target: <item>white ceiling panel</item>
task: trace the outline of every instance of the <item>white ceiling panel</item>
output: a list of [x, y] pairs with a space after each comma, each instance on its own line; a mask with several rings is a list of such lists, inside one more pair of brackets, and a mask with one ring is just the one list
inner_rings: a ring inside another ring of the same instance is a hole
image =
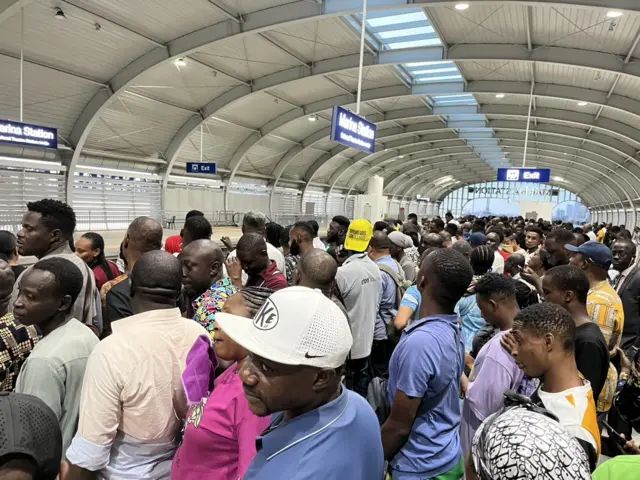
[[309, 136], [325, 128], [329, 128], [331, 124], [330, 120], [318, 116], [318, 121], [312, 122], [303, 119], [288, 123], [274, 131], [274, 134], [300, 142]]
[[243, 79], [256, 79], [269, 74], [299, 66], [301, 64], [291, 56], [258, 34], [237, 38], [233, 37], [228, 40], [200, 49], [193, 57], [201, 60], [214, 68], [219, 68], [226, 72]]
[[437, 24], [448, 45], [463, 43], [526, 43], [525, 22], [525, 12], [526, 6], [488, 2], [484, 4], [472, 4], [468, 10], [458, 11], [451, 6], [432, 8], [429, 11], [435, 24]]
[[359, 40], [357, 34], [351, 33], [338, 17], [316, 21], [299, 23], [269, 32], [268, 36], [293, 53], [297, 53], [303, 58], [311, 62], [315, 62], [326, 59], [359, 53]]
[[171, 138], [178, 130], [191, 114], [180, 109], [169, 107], [125, 93], [114, 102], [110, 106], [93, 128], [87, 142], [87, 148], [147, 155], [162, 154]]
[[[162, 42], [166, 42], [202, 28], [227, 20], [226, 16], [211, 3], [206, 0], [137, 0], [133, 1], [123, 0], [73, 0], [74, 4], [88, 11], [138, 32], [148, 37]], [[59, 3], [67, 15], [75, 9], [66, 2]]]
[[456, 62], [460, 70], [463, 77], [468, 81], [490, 80], [509, 81], [531, 81], [531, 64], [528, 62], [504, 61], [466, 61], [464, 62]]
[[615, 93], [635, 99], [640, 101], [640, 79], [636, 77], [626, 76], [621, 76], [617, 84], [615, 89]]
[[548, 45], [586, 50], [591, 50], [626, 55], [629, 51], [640, 26], [640, 17], [636, 15], [624, 15], [616, 19], [607, 18], [605, 9], [570, 8], [553, 6], [554, 7], [537, 7], [533, 9], [532, 24], [532, 34], [534, 43], [538, 45]]
[[[234, 153], [251, 132], [247, 130], [219, 120], [211, 119], [205, 123], [203, 129], [204, 133], [203, 138], [203, 160], [217, 162], [220, 168], [224, 168]], [[178, 157], [179, 161], [199, 161], [200, 157], [200, 129], [196, 129], [184, 145]]]
[[[24, 52], [25, 58], [49, 65], [54, 65], [62, 69], [102, 81], [108, 80], [131, 61], [154, 47], [151, 43], [121, 28], [111, 25], [102, 25], [100, 30], [96, 30], [94, 18], [86, 18], [85, 14], [78, 15], [69, 13], [66, 20], [57, 20], [54, 16], [54, 8], [60, 4], [53, 0], [39, 0], [28, 4], [25, 10], [25, 37]], [[0, 24], [0, 49], [19, 56], [20, 48], [20, 25], [19, 14]]]
[[572, 66], [537, 62], [535, 66], [536, 70], [536, 81], [540, 83], [552, 83], [590, 89], [594, 90], [607, 91], [611, 88], [615, 80], [616, 74], [597, 70]]
[[[40, 124], [58, 128], [60, 136], [67, 137], [83, 108], [101, 87], [77, 78], [32, 64], [24, 64], [24, 121], [28, 123]], [[0, 56], [0, 118], [6, 119], [19, 120], [19, 62], [12, 58]]]
[[315, 102], [345, 94], [345, 90], [331, 81], [331, 75], [327, 78], [323, 77], [306, 78], [300, 81], [290, 82], [285, 85], [268, 89], [268, 91], [273, 93], [277, 96], [298, 105], [308, 105]]
[[421, 98], [417, 96], [404, 96], [381, 100], [378, 100], [367, 102], [379, 110], [385, 112], [420, 107], [425, 107], [425, 104]]
[[218, 96], [240, 84], [235, 80], [217, 72], [193, 60], [187, 59], [187, 66], [179, 67], [172, 63], [166, 63], [141, 75], [137, 80], [135, 86], [128, 88], [131, 91], [192, 109], [199, 109]]
[[618, 121], [624, 123], [633, 127], [640, 130], [640, 117], [620, 110], [609, 108], [604, 108], [601, 114], [601, 118], [606, 118]]
[[259, 92], [254, 94], [248, 95], [224, 107], [216, 112], [215, 116], [234, 123], [254, 129], [258, 129], [271, 120], [291, 110], [291, 105], [281, 101], [263, 92]]
[[[296, 156], [294, 161], [291, 162], [283, 174], [283, 177], [290, 178], [302, 178], [307, 170], [312, 166], [315, 161], [325, 154], [324, 152], [314, 149], [308, 149]], [[314, 181], [318, 181], [316, 177]]]

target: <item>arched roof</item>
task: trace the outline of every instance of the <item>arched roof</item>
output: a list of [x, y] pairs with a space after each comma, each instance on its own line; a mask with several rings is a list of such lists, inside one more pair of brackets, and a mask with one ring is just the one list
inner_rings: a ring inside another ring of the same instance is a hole
[[[521, 165], [528, 130], [527, 166], [552, 167], [552, 182], [581, 196], [590, 207], [631, 205], [640, 198], [640, 77], [640, 2], [632, 0], [465, 1], [470, 7], [460, 11], [452, 1], [370, 0], [361, 112], [378, 125], [377, 150], [371, 156], [329, 141], [330, 109], [336, 103], [355, 110], [362, 0], [143, 0], [132, 2], [113, 0], [0, 0], [0, 117], [16, 119], [19, 93], [20, 13], [24, 9], [25, 121], [59, 127], [62, 149], [57, 155], [69, 166], [67, 197], [73, 199], [73, 170], [85, 165], [123, 168], [161, 173], [165, 189], [171, 176], [184, 174], [186, 161], [216, 161], [227, 189], [238, 179], [257, 178], [268, 182], [274, 192], [279, 187], [316, 188], [347, 193], [361, 191], [372, 173], [385, 177], [385, 194], [406, 199], [419, 195], [439, 199], [462, 184], [494, 180], [496, 165]], [[26, 149], [19, 155], [40, 158], [43, 154]], [[54, 17], [57, 6], [64, 11], [65, 20]], [[16, 151], [0, 146], [0, 154]], [[448, 184], [437, 180], [452, 177]]]

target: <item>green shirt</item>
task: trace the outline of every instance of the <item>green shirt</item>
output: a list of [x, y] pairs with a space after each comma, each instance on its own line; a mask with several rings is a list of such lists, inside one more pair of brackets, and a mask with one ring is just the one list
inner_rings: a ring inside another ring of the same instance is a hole
[[592, 475], [592, 480], [640, 480], [640, 455], [622, 455], [606, 461], [599, 466]]

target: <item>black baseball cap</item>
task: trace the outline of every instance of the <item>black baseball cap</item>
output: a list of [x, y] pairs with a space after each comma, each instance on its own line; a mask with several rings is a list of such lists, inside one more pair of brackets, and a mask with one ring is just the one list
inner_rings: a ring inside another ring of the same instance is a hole
[[4, 456], [28, 456], [34, 461], [37, 467], [35, 480], [55, 480], [59, 472], [62, 455], [62, 437], [58, 420], [53, 411], [41, 400], [34, 396], [16, 393], [0, 392], [0, 466]]

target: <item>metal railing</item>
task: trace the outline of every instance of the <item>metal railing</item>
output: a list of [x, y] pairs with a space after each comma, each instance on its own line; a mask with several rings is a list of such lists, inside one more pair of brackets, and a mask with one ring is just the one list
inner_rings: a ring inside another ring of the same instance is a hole
[[[147, 213], [134, 211], [106, 213], [102, 211], [85, 211], [76, 213], [77, 232], [96, 231], [126, 230], [132, 221], [139, 216], [145, 215], [160, 221], [164, 229], [181, 230], [187, 211], [172, 211]], [[326, 215], [316, 215], [297, 213], [264, 212], [269, 221], [278, 223], [284, 226], [293, 224], [299, 221], [316, 220], [322, 228], [328, 224], [330, 217]], [[226, 211], [214, 211], [212, 212], [203, 212], [214, 227], [240, 227], [246, 212]], [[5, 213], [0, 213], [0, 230], [6, 230], [17, 233], [20, 229], [23, 214]]]

